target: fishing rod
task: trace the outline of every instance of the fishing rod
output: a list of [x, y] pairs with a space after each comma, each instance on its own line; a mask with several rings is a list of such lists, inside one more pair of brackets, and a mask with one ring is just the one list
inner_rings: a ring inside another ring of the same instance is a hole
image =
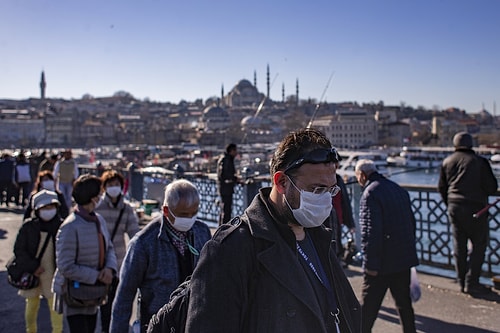
[[[255, 120], [263, 108], [263, 107], [268, 96], [264, 96], [256, 111], [249, 124], [249, 126], [250, 128], [253, 124]], [[271, 89], [274, 84], [275, 81], [278, 76], [279, 73], [276, 73], [272, 81], [269, 89]], [[246, 141], [247, 136], [247, 132], [245, 132], [242, 142], [243, 145]]]
[[310, 129], [319, 109], [325, 95], [327, 91], [334, 74], [334, 72], [333, 70], [330, 76], [324, 89], [320, 99], [315, 108], [313, 115], [310, 120], [306, 127], [308, 129]]
[[497, 203], [500, 202], [500, 198], [498, 198], [492, 203], [487, 205], [483, 208], [474, 214], [473, 213], [473, 218], [478, 218], [489, 210], [490, 207], [496, 206]]

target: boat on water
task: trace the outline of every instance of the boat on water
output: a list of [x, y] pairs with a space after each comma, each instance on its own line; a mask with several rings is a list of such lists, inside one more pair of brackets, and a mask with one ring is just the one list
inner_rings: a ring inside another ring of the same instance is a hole
[[355, 173], [355, 168], [356, 164], [359, 160], [366, 159], [372, 160], [377, 168], [379, 173], [383, 174], [387, 174], [387, 163], [388, 153], [381, 151], [339, 151], [339, 153], [341, 160], [337, 169], [337, 173], [342, 177], [345, 182], [350, 182], [356, 180]]
[[500, 154], [494, 154], [496, 155], [492, 155], [490, 159], [490, 163], [493, 171], [496, 173], [500, 174]]
[[441, 166], [442, 160], [453, 151], [447, 148], [427, 147], [426, 148], [420, 147], [416, 147], [404, 146], [399, 154], [387, 157], [387, 161], [388, 165], [393, 166], [415, 168], [437, 168]]

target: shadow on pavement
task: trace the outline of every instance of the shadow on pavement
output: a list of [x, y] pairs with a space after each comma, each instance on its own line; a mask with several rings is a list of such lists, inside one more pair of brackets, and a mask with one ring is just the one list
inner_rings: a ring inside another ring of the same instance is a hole
[[[441, 320], [420, 315], [416, 314], [415, 316], [415, 320], [417, 332], [429, 332], [452, 333], [460, 332], [461, 333], [497, 333], [494, 331], [488, 330], [472, 326], [462, 324], [458, 324], [447, 322]], [[388, 321], [395, 324], [400, 325], [399, 316], [395, 309], [387, 308], [389, 307], [381, 306], [377, 319], [378, 320], [383, 320]]]

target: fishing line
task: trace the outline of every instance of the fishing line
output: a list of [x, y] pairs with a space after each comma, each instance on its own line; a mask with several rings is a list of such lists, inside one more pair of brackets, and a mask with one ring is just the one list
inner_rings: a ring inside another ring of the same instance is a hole
[[330, 76], [324, 89], [320, 99], [316, 106], [315, 110], [307, 126], [305, 127], [308, 129], [310, 129], [315, 118], [322, 102], [327, 91], [334, 74], [334, 72], [333, 70]]

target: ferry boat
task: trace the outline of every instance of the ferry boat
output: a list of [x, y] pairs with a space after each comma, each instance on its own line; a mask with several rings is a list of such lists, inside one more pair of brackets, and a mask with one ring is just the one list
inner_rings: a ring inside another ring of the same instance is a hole
[[388, 154], [384, 152], [380, 151], [339, 151], [339, 154], [342, 160], [341, 160], [337, 169], [337, 173], [342, 177], [345, 182], [350, 182], [356, 180], [355, 173], [355, 167], [357, 162], [362, 159], [367, 159], [372, 160], [377, 168], [379, 173], [384, 174], [388, 174], [387, 167], [387, 162]]
[[425, 148], [404, 146], [399, 154], [392, 156], [387, 157], [387, 161], [388, 165], [401, 167], [420, 168], [437, 168], [441, 166], [443, 159], [452, 152], [448, 149], [444, 148], [430, 147]]
[[491, 156], [490, 161], [491, 166], [494, 173], [499, 174], [500, 174], [500, 154], [495, 154]]

